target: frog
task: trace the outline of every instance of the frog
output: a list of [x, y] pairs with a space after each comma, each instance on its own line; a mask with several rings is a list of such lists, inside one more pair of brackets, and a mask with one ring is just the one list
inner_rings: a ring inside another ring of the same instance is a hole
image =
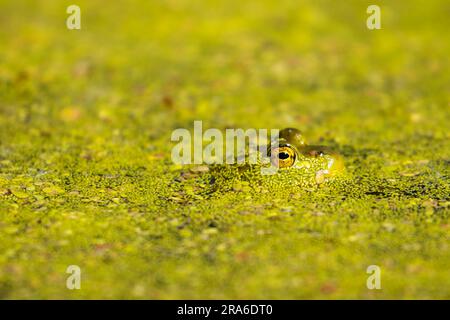
[[[254, 164], [247, 163], [239, 164], [213, 164], [196, 166], [182, 172], [175, 180], [178, 185], [176, 199], [203, 199], [229, 192], [259, 192], [263, 193], [279, 191], [295, 192], [304, 189], [313, 190], [338, 179], [344, 175], [345, 171], [344, 159], [342, 155], [328, 146], [318, 145], [309, 145], [301, 131], [295, 128], [280, 129], [276, 143], [270, 142], [266, 146], [268, 162], [259, 161]], [[263, 174], [262, 168], [270, 168], [276, 168], [272, 174]]]

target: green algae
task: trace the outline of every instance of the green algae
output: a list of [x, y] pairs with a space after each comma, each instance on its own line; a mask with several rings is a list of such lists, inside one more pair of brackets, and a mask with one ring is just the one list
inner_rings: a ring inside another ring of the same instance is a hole
[[[290, 1], [214, 1], [207, 4], [187, 1], [113, 3], [106, 7], [99, 1], [78, 1], [82, 11], [82, 30], [70, 31], [65, 28], [65, 3], [0, 2], [0, 209], [0, 298], [253, 298], [450, 298], [449, 197], [449, 73], [448, 4], [444, 1], [377, 1], [382, 9], [382, 30], [370, 31], [365, 28], [366, 2]], [[307, 133], [308, 141], [332, 147], [345, 157], [346, 179], [306, 188], [281, 187], [276, 183], [263, 188], [236, 166], [203, 172], [176, 166], [170, 161], [170, 133], [178, 127], [190, 128], [194, 120], [202, 120], [206, 128], [273, 128], [296, 127]], [[366, 267], [376, 264], [382, 269], [382, 290], [366, 289]], [[66, 289], [66, 267], [75, 264], [82, 268], [81, 290]]]

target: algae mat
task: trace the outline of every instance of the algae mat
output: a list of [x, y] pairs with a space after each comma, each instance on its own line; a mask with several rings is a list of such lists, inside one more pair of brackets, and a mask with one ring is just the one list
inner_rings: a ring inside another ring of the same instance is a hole
[[[0, 297], [5, 299], [68, 298], [277, 298], [352, 298], [375, 299], [406, 298], [450, 298], [449, 215], [449, 121], [449, 1], [372, 1], [381, 7], [381, 30], [369, 30], [366, 26], [368, 2], [358, 1], [179, 1], [76, 1], [81, 9], [81, 30], [67, 30], [67, 4], [59, 1], [0, 1]], [[172, 164], [170, 134], [176, 128], [191, 128], [196, 119], [208, 128], [300, 128], [311, 141], [333, 147], [344, 155], [347, 172], [345, 183], [312, 189], [274, 187], [270, 192], [257, 192], [248, 182], [202, 194], [200, 180], [179, 178], [199, 174]], [[80, 266], [82, 288], [73, 291], [66, 288], [68, 265]], [[367, 267], [374, 265], [381, 269], [381, 290], [369, 290]]]

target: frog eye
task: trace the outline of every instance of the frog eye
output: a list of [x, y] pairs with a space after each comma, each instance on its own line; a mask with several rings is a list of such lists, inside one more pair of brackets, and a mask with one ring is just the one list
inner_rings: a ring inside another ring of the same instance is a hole
[[271, 150], [271, 161], [274, 166], [278, 166], [280, 168], [286, 168], [290, 167], [294, 164], [296, 157], [296, 155], [294, 149], [288, 146], [280, 146], [282, 147], [275, 148]]

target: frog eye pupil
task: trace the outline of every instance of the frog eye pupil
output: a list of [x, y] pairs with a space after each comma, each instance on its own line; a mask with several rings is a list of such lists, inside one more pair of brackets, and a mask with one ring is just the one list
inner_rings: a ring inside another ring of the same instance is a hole
[[284, 160], [289, 158], [289, 154], [285, 152], [280, 152], [278, 155], [279, 159]]

